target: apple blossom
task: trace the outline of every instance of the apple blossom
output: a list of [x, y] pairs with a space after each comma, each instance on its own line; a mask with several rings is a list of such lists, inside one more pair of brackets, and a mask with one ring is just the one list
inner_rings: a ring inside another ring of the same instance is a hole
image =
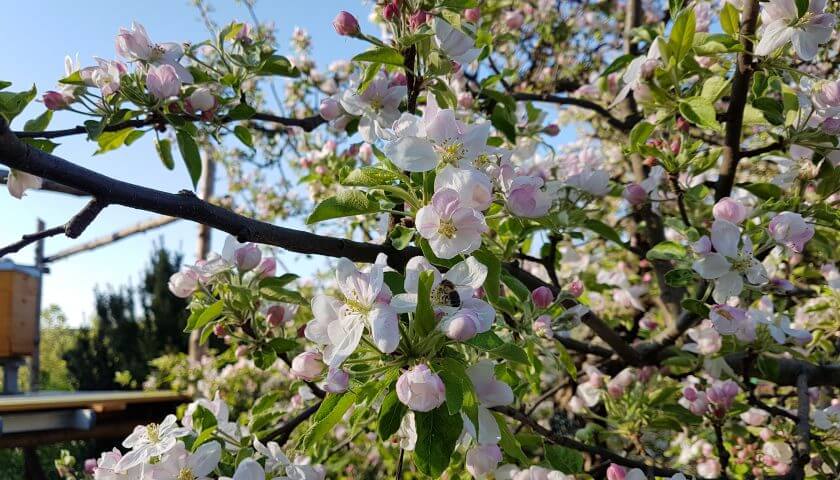
[[482, 239], [481, 235], [488, 229], [481, 213], [473, 209], [461, 205], [459, 192], [448, 188], [436, 191], [432, 198], [431, 204], [423, 207], [417, 212], [416, 219], [417, 229], [421, 236], [427, 240], [433, 252], [440, 258], [448, 259], [460, 254], [469, 254], [481, 247]]
[[215, 97], [210, 89], [206, 87], [199, 87], [192, 92], [186, 101], [187, 109], [193, 112], [212, 112], [217, 107], [218, 103]]
[[541, 315], [532, 323], [532, 328], [535, 334], [542, 337], [548, 338], [552, 338], [553, 334], [551, 318], [549, 315]]
[[752, 342], [756, 340], [756, 323], [744, 310], [724, 304], [713, 306], [710, 311], [710, 319], [716, 331], [723, 335], [734, 335], [739, 340], [745, 342]]
[[258, 247], [252, 243], [247, 243], [234, 251], [234, 261], [237, 268], [240, 272], [248, 272], [259, 266], [262, 259], [262, 255]]
[[460, 204], [465, 207], [474, 209], [480, 211], [486, 210], [490, 205], [493, 199], [492, 192], [492, 185], [490, 180], [484, 173], [472, 168], [457, 168], [451, 165], [447, 165], [436, 174], [434, 185], [435, 192], [446, 188], [454, 190], [459, 193], [460, 199]]
[[724, 197], [715, 204], [713, 208], [713, 215], [716, 220], [725, 220], [735, 224], [740, 224], [747, 217], [747, 209], [742, 203], [735, 199], [728, 197]]
[[122, 442], [123, 446], [132, 450], [123, 455], [115, 466], [114, 470], [127, 470], [146, 461], [147, 459], [165, 454], [175, 447], [178, 438], [189, 434], [189, 429], [178, 426], [176, 416], [171, 414], [166, 416], [160, 424], [152, 423], [145, 426], [136, 426], [131, 434]]
[[428, 412], [442, 405], [445, 400], [445, 386], [438, 375], [430, 370], [426, 364], [419, 364], [402, 373], [397, 381], [396, 390], [399, 400], [411, 410], [419, 412]]
[[323, 371], [324, 365], [321, 361], [321, 356], [318, 352], [307, 351], [297, 355], [297, 356], [292, 359], [290, 372], [294, 377], [309, 381], [317, 379]]
[[158, 44], [153, 44], [143, 25], [133, 21], [131, 30], [121, 27], [115, 42], [117, 54], [130, 61], [141, 61], [148, 62], [154, 65], [171, 65], [180, 81], [184, 83], [193, 83], [193, 76], [179, 61], [184, 54], [183, 48], [178, 44], [173, 42]]
[[640, 205], [646, 202], [648, 197], [648, 194], [642, 186], [636, 183], [631, 183], [626, 186], [624, 190], [622, 195], [630, 204], [635, 206]]
[[336, 368], [330, 368], [327, 374], [325, 381], [324, 390], [331, 393], [341, 393], [347, 390], [349, 386], [349, 373], [344, 370]]
[[159, 100], [165, 100], [178, 95], [180, 91], [181, 83], [174, 68], [168, 64], [157, 66], [153, 66], [148, 69], [146, 80], [147, 88], [152, 95]]
[[115, 61], [111, 61], [99, 58], [95, 58], [99, 65], [92, 70], [91, 77], [91, 82], [100, 89], [103, 97], [109, 97], [114, 94], [119, 90], [121, 82], [121, 78], [126, 72], [126, 68], [122, 63]]
[[606, 195], [609, 191], [609, 176], [607, 172], [599, 169], [590, 170], [573, 175], [567, 178], [565, 183], [570, 186], [574, 187], [591, 195], [598, 197]]
[[266, 320], [270, 326], [275, 327], [283, 325], [290, 324], [297, 312], [297, 305], [285, 304], [276, 304], [268, 307], [265, 316]]
[[757, 285], [766, 283], [768, 279], [766, 271], [762, 264], [752, 256], [752, 244], [748, 236], [744, 236], [742, 246], [739, 250], [741, 232], [738, 226], [726, 220], [715, 220], [712, 226], [711, 243], [716, 252], [701, 254], [699, 259], [693, 263], [692, 268], [705, 279], [714, 280], [715, 286], [713, 297], [718, 303], [723, 303], [730, 297], [739, 295], [743, 289], [744, 277], [750, 284]]
[[517, 30], [521, 28], [524, 21], [524, 15], [519, 11], [510, 11], [506, 12], [503, 19], [507, 27], [512, 30]]
[[437, 45], [449, 58], [461, 64], [468, 64], [477, 58], [480, 51], [475, 46], [474, 40], [464, 33], [454, 28], [448, 23], [440, 18], [433, 18], [434, 37]]
[[608, 467], [606, 471], [606, 480], [625, 480], [627, 475], [627, 471], [625, 467], [612, 463]]
[[331, 121], [336, 119], [343, 114], [343, 110], [339, 102], [335, 98], [329, 97], [324, 99], [320, 102], [319, 109], [319, 113], [324, 120]]
[[803, 251], [807, 242], [814, 236], [815, 231], [813, 226], [806, 222], [800, 214], [792, 212], [783, 212], [773, 217], [768, 225], [768, 231], [773, 239], [778, 243], [786, 246], [795, 252], [799, 253]]
[[367, 142], [372, 143], [379, 139], [387, 137], [386, 130], [401, 116], [398, 108], [401, 101], [406, 94], [406, 86], [392, 86], [386, 75], [380, 73], [361, 93], [354, 88], [349, 88], [343, 92], [339, 100], [341, 106], [349, 115], [360, 116], [359, 131]]
[[208, 476], [217, 466], [221, 458], [222, 449], [218, 442], [212, 441], [201, 445], [194, 452], [190, 452], [185, 448], [183, 443], [179, 442], [161, 461], [153, 465], [144, 475], [151, 480], [163, 480], [187, 478], [193, 480], [210, 480]]
[[635, 371], [631, 368], [625, 368], [609, 381], [608, 382], [606, 387], [608, 392], [612, 397], [617, 398], [624, 394], [627, 389], [636, 381]]
[[612, 106], [616, 105], [625, 99], [632, 89], [634, 91], [643, 84], [643, 70], [647, 70], [650, 74], [651, 66], [655, 66], [659, 63], [660, 55], [659, 41], [663, 41], [657, 36], [652, 42], [645, 56], [639, 56], [632, 60], [626, 69], [622, 77], [624, 85], [622, 89], [617, 94], [611, 105]]
[[41, 178], [19, 170], [11, 169], [6, 182], [9, 193], [15, 198], [20, 199], [25, 195], [26, 190], [31, 189], [38, 189], [42, 188], [43, 182]]
[[772, 302], [766, 296], [760, 309], [750, 309], [748, 312], [749, 317], [756, 323], [766, 326], [774, 340], [780, 344], [785, 344], [789, 340], [798, 345], [804, 345], [811, 341], [812, 337], [810, 331], [794, 328], [791, 325], [790, 317], [786, 315], [777, 313], [774, 310]]
[[755, 54], [761, 56], [767, 56], [791, 41], [798, 56], [805, 60], [812, 60], [816, 55], [818, 46], [829, 41], [836, 21], [835, 15], [824, 13], [826, 0], [810, 0], [807, 12], [800, 18], [796, 0], [771, 0], [767, 3], [762, 5], [761, 17], [764, 28], [759, 42], [755, 49]]
[[764, 410], [752, 407], [746, 411], [740, 414], [740, 418], [747, 424], [751, 426], [760, 426], [766, 423], [769, 417], [769, 413]]
[[722, 346], [722, 339], [718, 332], [713, 328], [712, 321], [708, 320], [704, 320], [699, 326], [691, 328], [687, 332], [688, 336], [695, 342], [683, 345], [683, 350], [689, 351], [703, 355], [710, 355], [719, 351]]
[[255, 268], [254, 273], [257, 277], [261, 278], [265, 278], [272, 277], [276, 274], [277, 264], [276, 260], [272, 257], [263, 257], [258, 266]]
[[480, 8], [469, 8], [464, 10], [464, 15], [466, 20], [472, 23], [477, 23], [481, 17], [481, 13]]
[[418, 10], [409, 16], [409, 26], [411, 30], [416, 30], [428, 22], [431, 17], [430, 13], [423, 10]]
[[707, 479], [714, 479], [719, 477], [721, 473], [721, 467], [720, 463], [717, 459], [713, 458], [708, 458], [697, 463], [697, 472], [700, 477]]
[[492, 444], [487, 444], [483, 445], [477, 445], [471, 448], [466, 455], [466, 470], [476, 479], [481, 479], [487, 477], [485, 476], [494, 471], [502, 459], [502, 452], [498, 445]]
[[342, 298], [319, 295], [313, 297], [311, 305], [314, 319], [307, 324], [305, 331], [306, 338], [314, 342], [324, 346], [323, 354], [325, 362], [331, 367], [336, 368], [350, 355], [354, 352], [359, 343], [365, 327], [369, 328], [375, 345], [384, 353], [391, 353], [397, 348], [400, 336], [398, 326], [397, 312], [390, 304], [391, 296], [390, 291], [383, 281], [384, 258], [365, 271], [359, 271], [349, 259], [341, 258], [336, 269], [336, 279]]

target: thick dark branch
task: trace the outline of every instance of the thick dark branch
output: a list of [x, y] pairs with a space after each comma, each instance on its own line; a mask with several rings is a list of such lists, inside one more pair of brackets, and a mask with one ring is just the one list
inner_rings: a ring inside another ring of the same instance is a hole
[[743, 118], [753, 72], [753, 39], [755, 35], [759, 11], [758, 0], [750, 0], [745, 2], [741, 17], [742, 21], [740, 33], [740, 41], [743, 48], [742, 52], [738, 54], [736, 69], [733, 79], [732, 90], [728, 109], [726, 113], [726, 128], [723, 152], [723, 161], [721, 166], [715, 194], [716, 201], [729, 195], [734, 185], [739, 160], [742, 158], [740, 148], [743, 124]]
[[609, 450], [600, 447], [588, 445], [568, 437], [557, 434], [539, 424], [537, 421], [524, 413], [511, 407], [503, 406], [492, 408], [501, 413], [522, 423], [553, 444], [592, 454], [614, 463], [631, 468], [639, 468], [648, 474], [653, 474], [659, 476], [671, 476], [680, 472], [669, 468], [649, 465], [641, 461], [630, 459]]
[[580, 353], [589, 354], [605, 358], [610, 358], [613, 354], [612, 350], [588, 343], [580, 341], [567, 337], [554, 334], [554, 338], [567, 349]]
[[798, 421], [796, 425], [796, 449], [797, 455], [794, 462], [794, 478], [801, 480], [805, 478], [805, 466], [810, 462], [810, 396], [808, 391], [809, 387], [809, 378], [807, 373], [803, 372], [798, 377], [796, 383], [798, 398], [798, 406], [797, 411]]
[[0, 121], [0, 162], [10, 167], [84, 191], [104, 202], [194, 221], [228, 233], [235, 236], [241, 241], [248, 241], [281, 247], [292, 252], [349, 258], [354, 261], [372, 263], [380, 253], [388, 254], [391, 266], [401, 269], [410, 257], [423, 254], [416, 247], [399, 251], [388, 245], [378, 245], [322, 236], [310, 233], [282, 227], [248, 218], [201, 200], [188, 190], [173, 194], [124, 182], [105, 176], [29, 146], [17, 139], [4, 122]]
[[[306, 131], [311, 131], [327, 121], [319, 115], [301, 118], [288, 118], [266, 113], [257, 113], [250, 119], [273, 123], [277, 123], [287, 127], [299, 127]], [[57, 130], [37, 132], [13, 132], [19, 138], [56, 138], [89, 133], [87, 129], [83, 124], [72, 128]], [[129, 128], [139, 128], [161, 124], [165, 124], [165, 120], [155, 115], [151, 115], [143, 119], [134, 119], [107, 126], [103, 131], [113, 132]], [[224, 117], [218, 120], [222, 123], [237, 121], [228, 117]], [[189, 116], [180, 117], [186, 121], [197, 121], [197, 118]]]
[[713, 425], [715, 436], [715, 444], [721, 468], [721, 474], [719, 478], [722, 480], [726, 480], [729, 478], [727, 472], [730, 459], [730, 455], [725, 446], [724, 441], [724, 436], [721, 423], [722, 421], [715, 421]]
[[62, 225], [31, 234], [23, 235], [20, 241], [11, 244], [0, 249], [0, 259], [6, 255], [17, 252], [25, 247], [42, 239], [62, 234], [65, 232], [65, 227]]
[[776, 141], [768, 145], [750, 150], [741, 151], [738, 156], [741, 158], [745, 158], [757, 156], [779, 150], [785, 147], [784, 143], [780, 141]]
[[515, 100], [522, 101], [532, 101], [552, 103], [564, 105], [571, 105], [590, 110], [596, 113], [607, 120], [608, 124], [623, 132], [629, 132], [633, 126], [630, 122], [617, 118], [608, 110], [604, 107], [594, 102], [588, 100], [565, 96], [564, 97], [546, 94], [520, 93], [513, 93], [512, 95]]

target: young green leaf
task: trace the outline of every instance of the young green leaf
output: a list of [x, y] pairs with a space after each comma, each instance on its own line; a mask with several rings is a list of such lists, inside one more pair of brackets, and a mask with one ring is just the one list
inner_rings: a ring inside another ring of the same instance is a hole
[[355, 215], [374, 213], [379, 212], [380, 208], [378, 203], [363, 192], [358, 190], [345, 190], [340, 192], [336, 196], [325, 199], [317, 205], [308, 218], [306, 223], [311, 224], [331, 219]]

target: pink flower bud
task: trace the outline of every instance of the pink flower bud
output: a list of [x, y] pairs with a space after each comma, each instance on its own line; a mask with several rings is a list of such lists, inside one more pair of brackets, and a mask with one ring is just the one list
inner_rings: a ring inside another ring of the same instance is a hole
[[553, 136], [557, 136], [559, 134], [560, 130], [559, 126], [556, 124], [550, 124], [545, 127], [544, 127], [542, 131], [546, 134], [553, 137]]
[[629, 368], [626, 368], [607, 383], [607, 391], [613, 398], [617, 398], [623, 395], [626, 390], [635, 380], [635, 376], [633, 370]]
[[524, 22], [524, 15], [519, 11], [511, 11], [506, 13], [504, 17], [504, 21], [507, 27], [512, 30], [517, 30], [521, 28]]
[[461, 92], [457, 98], [458, 104], [461, 108], [466, 109], [471, 108], [474, 102], [473, 96], [467, 92]]
[[290, 373], [296, 378], [308, 381], [314, 380], [321, 375], [324, 365], [321, 360], [321, 354], [313, 351], [305, 351], [294, 358], [291, 363]]
[[286, 309], [281, 305], [274, 305], [269, 307], [266, 315], [266, 322], [273, 327], [279, 326], [284, 323], [286, 313]]
[[400, 86], [407, 86], [407, 79], [406, 75], [402, 72], [397, 72], [392, 75], [389, 83], [389, 87]]
[[159, 100], [164, 100], [178, 95], [181, 87], [181, 82], [174, 67], [168, 64], [149, 67], [146, 79], [146, 84], [149, 91], [153, 96]]
[[261, 278], [273, 277], [276, 272], [276, 260], [272, 257], [266, 257], [261, 260], [255, 271], [256, 275]]
[[188, 268], [184, 268], [179, 272], [172, 275], [169, 280], [168, 287], [170, 291], [176, 296], [180, 298], [188, 298], [199, 288], [199, 274], [193, 270]]
[[532, 328], [535, 334], [541, 337], [548, 338], [552, 338], [553, 334], [551, 318], [549, 315], [541, 315], [532, 323]]
[[72, 97], [56, 91], [48, 91], [42, 95], [42, 100], [46, 108], [54, 111], [66, 108], [72, 101]]
[[584, 290], [584, 285], [582, 281], [578, 280], [574, 280], [568, 284], [568, 291], [573, 297], [577, 298], [581, 296]]
[[243, 23], [241, 29], [236, 33], [235, 40], [245, 45], [250, 45], [253, 41], [252, 31], [251, 27], [249, 23]]
[[217, 337], [222, 338], [226, 335], [226, 329], [224, 325], [220, 323], [216, 323], [213, 328], [213, 332]]
[[433, 410], [443, 404], [445, 400], [445, 387], [439, 376], [430, 370], [428, 366], [424, 364], [420, 364], [410, 369], [402, 374], [397, 381], [396, 388], [396, 392], [399, 400], [413, 411], [426, 412]]
[[254, 269], [260, 264], [261, 258], [261, 253], [258, 247], [252, 243], [248, 243], [234, 251], [234, 256], [235, 264], [240, 272], [247, 272]]
[[201, 111], [202, 112], [209, 112], [215, 109], [217, 105], [216, 98], [208, 88], [204, 87], [199, 87], [189, 97], [186, 102], [187, 109], [193, 113]]
[[393, 19], [397, 17], [398, 13], [399, 13], [398, 8], [394, 3], [388, 3], [383, 10], [383, 18], [388, 21], [392, 21]]
[[341, 393], [347, 390], [349, 386], [349, 373], [341, 369], [330, 368], [326, 377], [326, 382], [324, 386], [324, 390], [330, 393]]
[[345, 11], [340, 11], [335, 18], [332, 23], [335, 30], [339, 35], [346, 36], [357, 36], [360, 32], [360, 27], [358, 21], [355, 16]]
[[627, 472], [625, 467], [615, 464], [610, 464], [606, 472], [606, 476], [607, 480], [625, 480]]
[[480, 321], [478, 314], [475, 310], [468, 308], [463, 308], [454, 314], [446, 321], [445, 333], [447, 337], [453, 340], [464, 342], [476, 336]]
[[726, 220], [735, 224], [739, 224], [747, 217], [747, 210], [745, 206], [738, 201], [729, 197], [724, 197], [715, 204], [713, 208], [713, 215], [716, 220]]
[[89, 458], [84, 461], [84, 472], [89, 475], [93, 475], [97, 467], [97, 460], [93, 458]]
[[466, 470], [475, 478], [481, 478], [494, 471], [502, 459], [502, 453], [499, 446], [495, 444], [484, 444], [475, 446], [468, 451], [466, 455]]
[[246, 345], [242, 344], [238, 345], [235, 351], [235, 356], [238, 358], [243, 358], [247, 357], [248, 352], [250, 348]]
[[479, 8], [472, 8], [464, 10], [464, 14], [466, 20], [472, 23], [477, 23], [481, 17], [481, 13]]
[[409, 17], [409, 25], [412, 30], [415, 30], [427, 22], [429, 15], [426, 11], [418, 10]]
[[636, 183], [631, 183], [626, 186], [623, 193], [623, 197], [632, 205], [640, 205], [647, 201], [648, 195], [644, 188], [640, 185]]
[[319, 108], [319, 113], [321, 117], [328, 121], [334, 120], [342, 114], [342, 110], [340, 105], [338, 101], [333, 98], [326, 98], [321, 101]]
[[677, 130], [684, 132], [688, 131], [690, 124], [682, 117], [677, 117], [675, 124]]
[[670, 149], [673, 154], [679, 154], [681, 149], [681, 138], [679, 137], [675, 137], [670, 144]]
[[696, 401], [698, 396], [697, 392], [694, 388], [690, 387], [686, 387], [683, 391], [683, 397], [687, 400], [691, 402], [692, 402]]
[[551, 305], [554, 301], [554, 295], [551, 290], [547, 286], [542, 286], [535, 289], [531, 292], [531, 298], [533, 303], [536, 308], [542, 309], [546, 308]]

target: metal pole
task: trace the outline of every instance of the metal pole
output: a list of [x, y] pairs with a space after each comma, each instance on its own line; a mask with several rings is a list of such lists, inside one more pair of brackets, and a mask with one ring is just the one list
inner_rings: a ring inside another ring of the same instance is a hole
[[[36, 314], [35, 323], [34, 348], [30, 363], [30, 391], [35, 392], [40, 389], [40, 340], [41, 336], [40, 327], [40, 323], [42, 304], [43, 287], [44, 265], [44, 239], [40, 239], [36, 244], [35, 253], [35, 266], [39, 272], [37, 289], [36, 304]], [[45, 229], [45, 223], [40, 217], [37, 221], [37, 231], [40, 232]]]

